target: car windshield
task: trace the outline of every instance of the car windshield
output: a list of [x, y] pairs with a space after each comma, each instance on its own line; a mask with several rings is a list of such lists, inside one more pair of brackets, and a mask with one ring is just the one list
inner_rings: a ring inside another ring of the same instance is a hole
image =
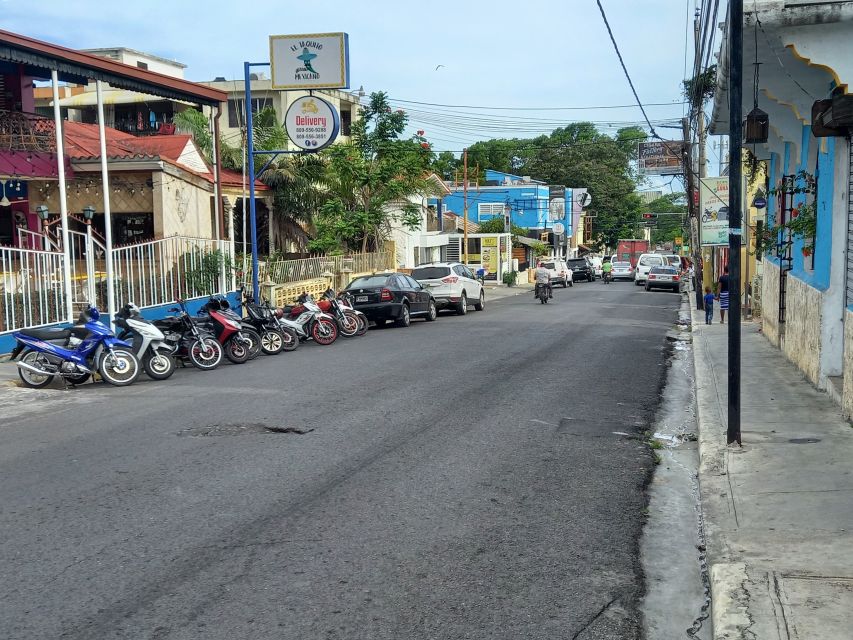
[[663, 263], [662, 258], [657, 256], [647, 256], [640, 260], [639, 264], [646, 266], [651, 265], [659, 265]]
[[418, 267], [413, 270], [412, 277], [419, 281], [423, 280], [440, 279], [450, 275], [450, 267], [444, 266], [430, 266], [428, 267]]
[[357, 278], [351, 282], [347, 289], [357, 288], [368, 288], [385, 286], [388, 280], [388, 275], [372, 275]]
[[671, 265], [675, 266], [679, 266], [681, 262], [680, 257], [676, 256], [667, 256], [667, 260]]
[[615, 268], [628, 268], [630, 267], [630, 263], [628, 262], [613, 262], [612, 265]]
[[668, 266], [656, 266], [651, 269], [649, 273], [658, 274], [674, 274], [678, 271], [672, 267]]
[[556, 269], [555, 268], [555, 263], [553, 262], [543, 262], [542, 265], [545, 269], [552, 270]]
[[578, 267], [582, 268], [587, 266], [587, 264], [585, 260], [579, 259], [575, 259], [573, 260], [569, 260], [567, 264], [568, 264], [569, 267], [574, 268]]

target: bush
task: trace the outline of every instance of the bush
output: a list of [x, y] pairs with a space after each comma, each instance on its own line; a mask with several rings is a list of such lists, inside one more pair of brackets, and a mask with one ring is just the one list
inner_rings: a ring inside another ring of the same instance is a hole
[[516, 283], [518, 275], [516, 271], [508, 271], [503, 274], [503, 283], [509, 286], [514, 286]]

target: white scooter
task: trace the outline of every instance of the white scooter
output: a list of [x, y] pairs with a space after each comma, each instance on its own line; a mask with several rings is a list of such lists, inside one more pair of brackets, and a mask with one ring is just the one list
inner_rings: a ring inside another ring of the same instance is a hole
[[302, 310], [296, 318], [292, 317], [292, 311], [294, 307], [290, 306], [276, 309], [274, 314], [280, 325], [295, 330], [300, 341], [304, 341], [310, 338], [322, 345], [329, 345], [336, 341], [338, 334], [338, 327], [334, 317], [323, 312], [317, 304], [309, 297], [302, 295], [299, 300]]
[[177, 347], [165, 342], [165, 336], [161, 330], [152, 323], [142, 317], [139, 309], [133, 302], [125, 305], [116, 313], [115, 326], [121, 329], [120, 338], [131, 342], [133, 351], [149, 377], [156, 380], [164, 380], [170, 377], [175, 371], [176, 363], [173, 355]]

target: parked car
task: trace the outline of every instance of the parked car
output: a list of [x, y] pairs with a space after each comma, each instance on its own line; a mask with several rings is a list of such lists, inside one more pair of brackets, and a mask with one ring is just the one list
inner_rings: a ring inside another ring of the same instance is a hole
[[667, 264], [663, 255], [647, 253], [641, 255], [638, 260], [634, 275], [635, 284], [638, 286], [646, 282], [649, 271], [654, 267], [659, 266], [663, 266]]
[[655, 266], [651, 268], [648, 274], [644, 290], [649, 291], [654, 288], [663, 288], [670, 289], [676, 292], [680, 291], [680, 269], [668, 265], [664, 266]]
[[420, 265], [413, 270], [412, 277], [431, 293], [434, 298], [438, 309], [453, 308], [460, 315], [466, 314], [469, 306], [473, 300], [474, 308], [478, 311], [483, 311], [485, 303], [485, 294], [481, 283], [466, 265], [454, 262], [440, 262]]
[[681, 270], [683, 269], [682, 264], [682, 260], [680, 256], [673, 254], [663, 254], [663, 256], [669, 265]]
[[549, 271], [552, 285], [560, 285], [564, 288], [567, 286], [573, 286], [573, 273], [564, 260], [560, 259], [547, 258], [542, 260], [543, 267]]
[[382, 326], [389, 320], [393, 320], [397, 326], [409, 326], [412, 317], [422, 317], [428, 321], [434, 321], [437, 317], [437, 306], [433, 295], [412, 277], [402, 273], [388, 272], [359, 277], [350, 282], [344, 291], [352, 296], [354, 308], [363, 313], [378, 326]]
[[612, 262], [612, 276], [613, 280], [626, 279], [631, 281], [634, 277], [634, 272], [630, 262]]
[[594, 269], [596, 277], [602, 277], [603, 273], [602, 266], [604, 261], [609, 261], [609, 257], [592, 256], [589, 259]]
[[595, 270], [592, 264], [587, 258], [583, 257], [584, 258], [575, 258], [567, 260], [568, 268], [572, 270], [572, 277], [573, 281], [585, 280], [591, 282], [595, 281], [596, 277]]

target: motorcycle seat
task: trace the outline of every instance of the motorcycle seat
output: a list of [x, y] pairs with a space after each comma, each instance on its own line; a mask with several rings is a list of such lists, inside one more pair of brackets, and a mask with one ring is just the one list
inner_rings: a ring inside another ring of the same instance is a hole
[[295, 307], [294, 305], [287, 305], [281, 308], [284, 314], [288, 315], [292, 312]]
[[30, 329], [23, 329], [17, 332], [22, 335], [33, 338], [43, 340], [62, 340], [67, 339], [73, 335], [72, 328], [32, 328]]

